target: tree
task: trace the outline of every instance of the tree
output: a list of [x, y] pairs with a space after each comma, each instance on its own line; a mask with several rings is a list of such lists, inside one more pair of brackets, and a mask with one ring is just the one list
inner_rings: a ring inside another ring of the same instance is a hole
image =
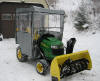
[[87, 17], [86, 11], [85, 11], [84, 7], [81, 6], [79, 9], [81, 11], [78, 12], [76, 18], [75, 16], [75, 20], [74, 24], [76, 29], [81, 30], [87, 29], [89, 25], [87, 24], [89, 23]]
[[93, 7], [94, 8], [93, 4], [94, 6], [93, 1], [89, 0], [88, 1], [86, 0], [81, 0], [81, 2], [76, 16], [74, 20], [75, 22], [74, 21], [75, 28], [79, 29], [77, 30], [82, 30], [90, 28], [90, 26], [92, 22], [94, 17], [93, 18], [94, 15]]

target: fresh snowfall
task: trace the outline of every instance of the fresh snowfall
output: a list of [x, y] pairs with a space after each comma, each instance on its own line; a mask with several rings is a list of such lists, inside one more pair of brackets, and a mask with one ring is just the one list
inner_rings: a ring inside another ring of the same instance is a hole
[[[81, 3], [81, 0], [59, 0], [59, 1], [55, 3], [55, 8], [53, 9], [63, 9], [65, 11], [66, 15], [64, 27], [63, 37], [63, 41], [66, 46], [66, 41], [70, 39], [71, 37], [75, 37], [77, 41], [76, 42], [74, 49], [74, 52], [76, 52], [84, 50], [88, 50], [90, 54], [92, 61], [92, 70], [86, 70], [76, 74], [74, 74], [70, 76], [66, 77], [60, 81], [99, 81], [100, 77], [100, 44], [100, 30], [97, 24], [95, 24], [97, 22], [93, 22], [95, 23], [91, 25], [92, 28], [89, 29], [84, 31], [79, 31], [74, 27], [73, 22], [73, 14], [71, 14], [76, 12], [78, 8]], [[48, 74], [44, 76], [38, 74], [36, 71], [34, 62], [31, 60], [27, 61], [29, 62], [22, 63], [17, 60], [16, 55], [16, 49], [17, 45], [16, 45], [14, 37], [9, 39], [3, 39], [3, 41], [0, 41], [0, 81], [51, 81], [50, 71]], [[91, 20], [93, 21], [93, 17], [95, 21], [95, 18], [92, 16]], [[95, 26], [95, 28], [93, 28], [94, 24]], [[53, 8], [52, 5], [51, 8]], [[87, 1], [89, 0], [85, 0]]]

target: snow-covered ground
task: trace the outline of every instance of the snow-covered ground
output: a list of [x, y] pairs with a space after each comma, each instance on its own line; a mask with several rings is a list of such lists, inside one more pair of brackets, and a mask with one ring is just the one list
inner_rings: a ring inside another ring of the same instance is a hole
[[[40, 75], [36, 72], [34, 62], [33, 63], [30, 59], [28, 62], [24, 63], [19, 62], [16, 57], [16, 48], [15, 39], [4, 39], [4, 40], [0, 42], [0, 81], [51, 81], [50, 75], [49, 73], [45, 76]], [[76, 36], [77, 40], [77, 42], [75, 46], [74, 52], [84, 50], [89, 50], [91, 58], [92, 58], [93, 67], [92, 70], [86, 71], [81, 72], [67, 77], [61, 80], [64, 81], [99, 81], [100, 73], [100, 58], [99, 60], [100, 54], [99, 55], [100, 51], [100, 43], [99, 45], [100, 37], [100, 32], [95, 33], [97, 34], [85, 35], [80, 35], [82, 36], [78, 35]]]
[[16, 55], [16, 47], [17, 45], [15, 43], [15, 39], [4, 39], [4, 40], [0, 42], [0, 81], [41, 81], [39, 80], [44, 81], [48, 81], [46, 80], [50, 81], [50, 77], [48, 73], [47, 77], [43, 76], [40, 75], [36, 72], [34, 63], [30, 60], [29, 61], [25, 63], [21, 63], [17, 60]]

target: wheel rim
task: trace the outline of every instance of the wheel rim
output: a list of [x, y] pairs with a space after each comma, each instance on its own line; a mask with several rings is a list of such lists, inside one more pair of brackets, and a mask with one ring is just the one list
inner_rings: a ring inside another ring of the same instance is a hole
[[37, 67], [36, 67], [38, 72], [41, 73], [43, 73], [43, 65], [39, 62], [38, 64], [37, 62]]
[[18, 53], [17, 55], [20, 60], [22, 57], [21, 50], [19, 48]]

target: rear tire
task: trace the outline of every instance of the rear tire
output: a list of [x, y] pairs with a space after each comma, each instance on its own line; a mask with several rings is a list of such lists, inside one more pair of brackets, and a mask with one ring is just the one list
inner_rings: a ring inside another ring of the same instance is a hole
[[28, 56], [24, 54], [22, 54], [21, 49], [19, 46], [16, 51], [16, 55], [18, 60], [21, 62], [26, 62], [28, 60]]
[[49, 63], [45, 60], [43, 59], [41, 59], [37, 61], [36, 66], [36, 70], [39, 74], [44, 75], [46, 75], [48, 70]]

